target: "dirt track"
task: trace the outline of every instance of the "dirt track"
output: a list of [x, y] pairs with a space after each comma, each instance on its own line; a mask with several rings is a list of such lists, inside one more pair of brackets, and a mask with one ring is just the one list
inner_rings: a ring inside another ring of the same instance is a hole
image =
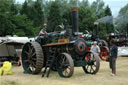
[[1, 77], [1, 81], [0, 85], [128, 85], [128, 57], [119, 57], [117, 61], [117, 76], [114, 77], [110, 75], [111, 71], [109, 68], [109, 66], [108, 62], [105, 62], [101, 61], [101, 65], [100, 70], [96, 75], [92, 75], [86, 74], [84, 73], [81, 67], [77, 68], [75, 68], [74, 75], [70, 78], [62, 78], [57, 74], [59, 73], [53, 72], [52, 71], [49, 78], [44, 77], [46, 78], [41, 78], [41, 74], [37, 75], [24, 74], [23, 71], [22, 66], [20, 67], [13, 67], [13, 71], [14, 73], [13, 75], [3, 76]]

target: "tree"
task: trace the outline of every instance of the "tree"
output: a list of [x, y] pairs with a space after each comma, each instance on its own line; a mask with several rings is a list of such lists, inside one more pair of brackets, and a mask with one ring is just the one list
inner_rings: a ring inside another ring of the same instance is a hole
[[23, 16], [23, 21], [26, 20], [29, 22], [24, 21], [27, 23], [26, 24], [25, 23], [24, 24], [24, 28], [26, 31], [26, 27], [25, 28], [26, 25], [27, 24], [29, 26], [31, 26], [27, 28], [27, 30], [31, 33], [25, 32], [22, 28], [22, 32], [23, 31], [26, 33], [20, 32], [21, 35], [23, 33], [25, 35], [30, 35], [28, 34], [33, 35], [37, 35], [37, 31], [35, 30], [38, 30], [38, 33], [40, 28], [43, 24], [44, 22], [44, 17], [42, 5], [42, 0], [38, 0], [34, 1], [30, 0], [26, 0], [22, 6], [22, 8], [20, 12], [22, 15], [27, 16], [24, 18]]
[[17, 15], [19, 16], [14, 16], [12, 22], [13, 20], [14, 25], [15, 23], [16, 28], [14, 32], [16, 35], [21, 36], [30, 36], [34, 35], [33, 28], [34, 30], [33, 26], [33, 22], [32, 21], [28, 19], [26, 15]]
[[28, 6], [28, 2], [25, 0], [25, 1], [22, 6], [22, 9], [20, 10], [20, 14], [23, 14], [21, 15], [26, 14], [28, 17], [28, 10], [29, 12]]
[[5, 14], [1, 13], [0, 16], [0, 20], [1, 18], [0, 23], [0, 36], [11, 35], [12, 35], [14, 30], [15, 30], [15, 26], [11, 21], [9, 16], [7, 15], [9, 14]]
[[92, 31], [93, 29], [93, 24], [95, 20], [95, 17], [92, 12], [90, 7], [80, 7], [79, 12], [79, 27], [80, 31], [86, 31], [84, 30]]
[[93, 2], [91, 6], [91, 8], [93, 12], [97, 17], [98, 18], [104, 17], [104, 5], [105, 7], [103, 0], [97, 0]]
[[89, 7], [89, 4], [88, 0], [81, 0], [83, 1], [79, 2], [78, 6], [79, 4], [79, 7]]
[[12, 4], [10, 10], [13, 15], [17, 15], [18, 14], [18, 10], [15, 4]]
[[12, 35], [14, 30], [15, 30], [15, 24], [13, 24], [13, 22], [11, 20], [13, 16], [9, 13], [11, 13], [11, 9], [9, 8], [12, 8], [13, 0], [5, 0], [7, 1], [3, 0], [0, 0], [0, 35], [3, 36], [8, 35]]
[[[112, 33], [114, 31], [114, 27], [113, 23], [109, 24], [106, 24], [106, 27], [105, 28], [107, 33]], [[112, 16], [111, 10], [108, 5], [107, 5], [105, 9], [105, 16]]]
[[[111, 11], [108, 5], [106, 8], [104, 3], [103, 0], [97, 0], [93, 2], [91, 6], [91, 8], [94, 14], [92, 14], [96, 17], [96, 21], [101, 18], [105, 17], [106, 16], [110, 16], [111, 15]], [[107, 23], [107, 25], [105, 24], [99, 23], [98, 27], [99, 29], [99, 37], [103, 37], [104, 35], [113, 31], [113, 26], [112, 25], [108, 25]], [[112, 27], [112, 28], [111, 29], [111, 27]], [[110, 30], [107, 30], [108, 29]], [[107, 31], [108, 31], [108, 32], [107, 33]]]
[[[72, 4], [70, 2], [69, 4], [67, 0], [62, 0], [61, 5], [61, 9], [59, 9], [64, 11], [61, 11], [62, 19], [62, 21], [63, 23], [68, 25], [69, 26], [73, 25], [72, 24], [72, 12], [71, 7], [72, 9]], [[66, 21], [66, 22], [65, 23], [65, 21]]]
[[37, 0], [34, 2], [33, 2], [30, 0], [26, 1], [25, 1], [23, 5], [20, 13], [22, 14], [26, 14], [29, 19], [33, 21], [34, 21], [34, 25], [35, 27], [39, 26], [43, 26], [42, 25], [44, 22], [44, 17], [42, 5], [42, 1], [41, 0]]
[[11, 3], [12, 5], [12, 0], [5, 0], [7, 1], [3, 0], [0, 0], [0, 12], [7, 13], [10, 11]]
[[[0, 0], [0, 20], [1, 18], [0, 25], [0, 35], [4, 35], [11, 34], [11, 35], [16, 34], [20, 36], [32, 36], [37, 35], [39, 31], [43, 24], [43, 23], [47, 23], [47, 31], [54, 31], [58, 25], [62, 24], [62, 23], [67, 25], [71, 27], [70, 28], [72, 27], [72, 7], [77, 6], [78, 6], [79, 10], [79, 27], [80, 31], [82, 31], [87, 30], [92, 31], [94, 27], [93, 28], [93, 23], [99, 18], [106, 16], [111, 15], [111, 11], [109, 7], [110, 6], [105, 7], [104, 4], [103, 0], [97, 0], [95, 1], [91, 4], [89, 4], [88, 0], [80, 0], [82, 1], [74, 0], [35, 0], [36, 1], [30, 0], [24, 0], [26, 1], [22, 4], [19, 4], [15, 3], [15, 0]], [[107, 31], [103, 29], [106, 27], [104, 25], [100, 25], [102, 35]], [[66, 21], [68, 22], [65, 22]], [[7, 30], [9, 31], [6, 31]]]
[[32, 8], [32, 13], [34, 13], [30, 15], [33, 15], [34, 25], [35, 26], [42, 26], [42, 25], [44, 22], [44, 17], [42, 5], [41, 3], [43, 3], [39, 0], [37, 0], [36, 2], [35, 0], [34, 6]]
[[116, 29], [120, 31], [121, 32], [126, 33], [127, 32], [128, 34], [128, 4], [125, 5], [125, 6], [120, 9], [119, 14], [117, 18], [115, 23]]
[[48, 31], [54, 31], [57, 26], [58, 25], [62, 24], [62, 17], [60, 13], [61, 13], [59, 1], [57, 0], [53, 1], [52, 0], [51, 6], [49, 8], [49, 14], [47, 19], [48, 23]]
[[111, 10], [108, 5], [107, 5], [105, 9], [105, 16], [112, 16]]
[[128, 13], [128, 4], [125, 5], [125, 6], [120, 9], [119, 14], [120, 15], [124, 15], [127, 11]]

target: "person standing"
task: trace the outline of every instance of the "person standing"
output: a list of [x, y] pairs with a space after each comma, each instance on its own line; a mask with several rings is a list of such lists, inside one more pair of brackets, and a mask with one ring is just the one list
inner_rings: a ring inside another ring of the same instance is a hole
[[116, 63], [118, 51], [118, 48], [114, 41], [115, 40], [111, 40], [110, 45], [110, 58], [109, 63], [110, 67], [112, 70], [112, 74], [110, 75], [115, 76], [116, 74]]
[[92, 46], [91, 45], [91, 50], [95, 52], [99, 55], [100, 54], [100, 50], [99, 46], [98, 46], [96, 41], [95, 40]]

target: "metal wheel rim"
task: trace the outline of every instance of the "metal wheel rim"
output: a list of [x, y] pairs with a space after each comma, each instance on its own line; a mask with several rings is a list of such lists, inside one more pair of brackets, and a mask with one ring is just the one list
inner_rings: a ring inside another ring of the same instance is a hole
[[64, 53], [60, 54], [57, 58], [57, 62], [56, 67], [58, 72], [60, 76], [66, 78], [71, 77], [74, 71], [74, 64], [72, 59], [70, 55], [66, 53]]
[[[96, 74], [99, 70], [100, 65], [100, 61], [97, 54], [91, 52], [89, 53], [88, 53], [84, 59], [86, 59], [87, 63], [87, 65], [85, 66], [83, 66], [83, 71], [84, 69], [85, 73], [92, 74]], [[88, 57], [88, 58], [87, 59], [87, 57]]]
[[24, 69], [24, 72], [27, 73], [34, 74], [38, 74], [41, 70], [43, 66], [44, 60], [43, 52], [41, 46], [40, 47], [39, 43], [35, 42], [30, 42], [29, 44], [29, 42], [25, 44], [23, 48], [22, 55], [22, 65]]
[[[36, 68], [36, 63], [35, 63], [36, 61], [35, 60], [36, 60], [36, 53], [35, 53], [34, 47], [30, 43], [28, 43], [24, 46], [24, 49], [25, 51], [24, 50], [22, 54], [26, 57], [21, 58], [25, 60], [22, 60], [23, 65], [25, 65], [25, 67], [27, 69], [28, 72], [32, 72], [35, 71], [35, 68]], [[35, 59], [35, 60], [34, 59]]]

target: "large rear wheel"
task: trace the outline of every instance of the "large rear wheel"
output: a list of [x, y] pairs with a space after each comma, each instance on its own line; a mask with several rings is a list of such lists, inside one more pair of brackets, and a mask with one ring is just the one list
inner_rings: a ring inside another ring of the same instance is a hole
[[40, 73], [43, 67], [44, 63], [44, 58], [43, 51], [39, 43], [35, 42], [29, 42], [25, 44], [23, 48], [22, 55], [22, 65], [25, 73], [36, 74]]
[[72, 76], [74, 71], [74, 64], [72, 59], [70, 55], [66, 53], [61, 53], [57, 58], [56, 69], [57, 67], [58, 74], [62, 77], [67, 78]]
[[87, 65], [82, 67], [84, 68], [83, 69], [85, 73], [92, 74], [96, 74], [99, 70], [100, 65], [100, 61], [98, 56], [99, 55], [94, 52], [90, 52], [85, 56], [84, 60], [85, 58], [87, 62]]

